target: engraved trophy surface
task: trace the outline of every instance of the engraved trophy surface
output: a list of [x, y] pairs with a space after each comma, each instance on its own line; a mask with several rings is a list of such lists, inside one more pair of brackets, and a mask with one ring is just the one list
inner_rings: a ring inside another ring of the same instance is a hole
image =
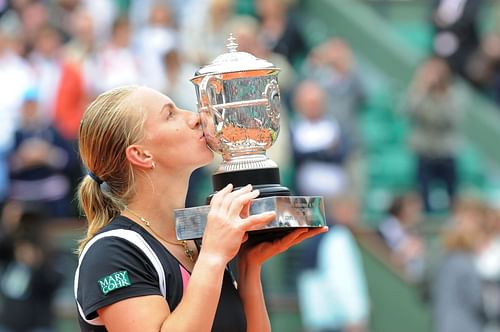
[[[260, 196], [252, 202], [251, 214], [275, 210], [277, 218], [263, 229], [252, 233], [272, 233], [277, 237], [281, 233], [286, 233], [297, 227], [320, 227], [325, 225], [323, 198], [318, 196], [292, 196], [289, 189], [281, 185], [278, 165], [266, 156], [266, 152], [278, 138], [280, 127], [280, 97], [278, 81], [278, 74], [280, 70], [271, 63], [245, 52], [238, 52], [234, 38], [230, 34], [227, 52], [219, 56], [210, 64], [199, 69], [191, 80], [195, 87], [198, 100], [198, 108], [205, 137], [209, 148], [222, 156], [223, 160], [212, 176], [213, 187], [215, 192], [223, 188], [230, 183], [236, 188], [250, 184], [260, 191]], [[186, 239], [201, 238], [209, 207], [204, 206], [175, 210], [177, 239]]]

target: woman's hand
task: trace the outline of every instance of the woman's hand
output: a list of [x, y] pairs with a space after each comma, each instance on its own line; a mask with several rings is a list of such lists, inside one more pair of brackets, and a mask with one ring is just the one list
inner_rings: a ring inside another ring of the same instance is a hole
[[249, 236], [245, 233], [249, 231], [260, 229], [272, 221], [276, 216], [274, 212], [258, 214], [249, 216], [248, 210], [251, 200], [259, 196], [259, 190], [252, 190], [252, 186], [248, 185], [238, 190], [232, 192], [233, 186], [230, 184], [215, 194], [211, 201], [211, 208], [207, 217], [207, 223], [202, 242], [202, 252], [218, 259], [222, 259], [225, 263], [229, 262], [239, 251], [242, 243], [246, 241]]
[[243, 303], [245, 312], [247, 319], [247, 331], [251, 332], [255, 331], [262, 332], [266, 332], [271, 331], [271, 327], [265, 304], [260, 274], [262, 265], [268, 259], [280, 253], [285, 251], [292, 246], [299, 243], [308, 238], [328, 230], [327, 226], [314, 229], [300, 228], [279, 239], [269, 242], [263, 242], [253, 246], [248, 244], [243, 247], [240, 253], [238, 261], [238, 290]]
[[328, 231], [328, 226], [316, 228], [300, 228], [279, 239], [269, 242], [263, 242], [253, 246], [244, 246], [241, 251], [239, 257], [241, 263], [251, 265], [255, 265], [259, 266], [272, 257], [285, 251], [291, 247], [309, 238], [321, 233]]

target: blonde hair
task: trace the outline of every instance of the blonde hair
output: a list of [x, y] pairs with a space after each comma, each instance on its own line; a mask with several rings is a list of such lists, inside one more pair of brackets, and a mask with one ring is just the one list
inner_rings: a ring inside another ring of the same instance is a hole
[[453, 225], [443, 233], [442, 239], [445, 249], [449, 251], [457, 251], [474, 252], [478, 247], [488, 236], [492, 231], [491, 223], [487, 214], [488, 211], [485, 204], [477, 199], [469, 198], [462, 198], [455, 204], [454, 211], [455, 219]]
[[85, 176], [78, 187], [78, 196], [79, 204], [87, 219], [88, 227], [86, 236], [80, 241], [79, 250], [80, 253], [88, 241], [115, 217], [120, 214], [134, 193], [134, 175], [131, 164], [126, 160], [126, 148], [130, 145], [139, 141], [144, 137], [145, 112], [139, 107], [135, 107], [131, 95], [140, 88], [136, 86], [125, 86], [108, 91], [98, 96], [89, 106], [85, 112], [80, 125], [79, 138], [79, 149], [83, 164], [87, 169], [104, 182], [102, 186], [90, 176]]

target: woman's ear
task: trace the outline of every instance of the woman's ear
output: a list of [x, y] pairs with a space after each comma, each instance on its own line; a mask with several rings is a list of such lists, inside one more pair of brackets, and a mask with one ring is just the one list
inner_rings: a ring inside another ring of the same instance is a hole
[[147, 151], [143, 150], [141, 146], [133, 144], [127, 147], [126, 152], [126, 157], [129, 162], [133, 165], [138, 167], [147, 169], [151, 169], [154, 162], [152, 156]]

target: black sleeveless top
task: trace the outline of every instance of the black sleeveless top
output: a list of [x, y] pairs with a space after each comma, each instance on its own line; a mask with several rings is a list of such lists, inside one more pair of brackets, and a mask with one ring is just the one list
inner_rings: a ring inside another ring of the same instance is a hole
[[[119, 301], [133, 297], [151, 295], [162, 295], [160, 288], [160, 279], [157, 271], [151, 261], [139, 247], [128, 240], [114, 236], [100, 238], [88, 250], [79, 265], [75, 281], [75, 289], [77, 304], [79, 308], [79, 324], [82, 332], [101, 331], [107, 331], [100, 321], [96, 310]], [[175, 310], [181, 299], [190, 276], [188, 272], [170, 252], [148, 232], [136, 223], [123, 216], [119, 216], [99, 232], [101, 233], [112, 230], [130, 230], [139, 234], [151, 248], [159, 259], [165, 275], [165, 297], [171, 311]], [[212, 329], [213, 332], [246, 332], [246, 319], [242, 304], [231, 273], [227, 268], [224, 274], [221, 294]]]

